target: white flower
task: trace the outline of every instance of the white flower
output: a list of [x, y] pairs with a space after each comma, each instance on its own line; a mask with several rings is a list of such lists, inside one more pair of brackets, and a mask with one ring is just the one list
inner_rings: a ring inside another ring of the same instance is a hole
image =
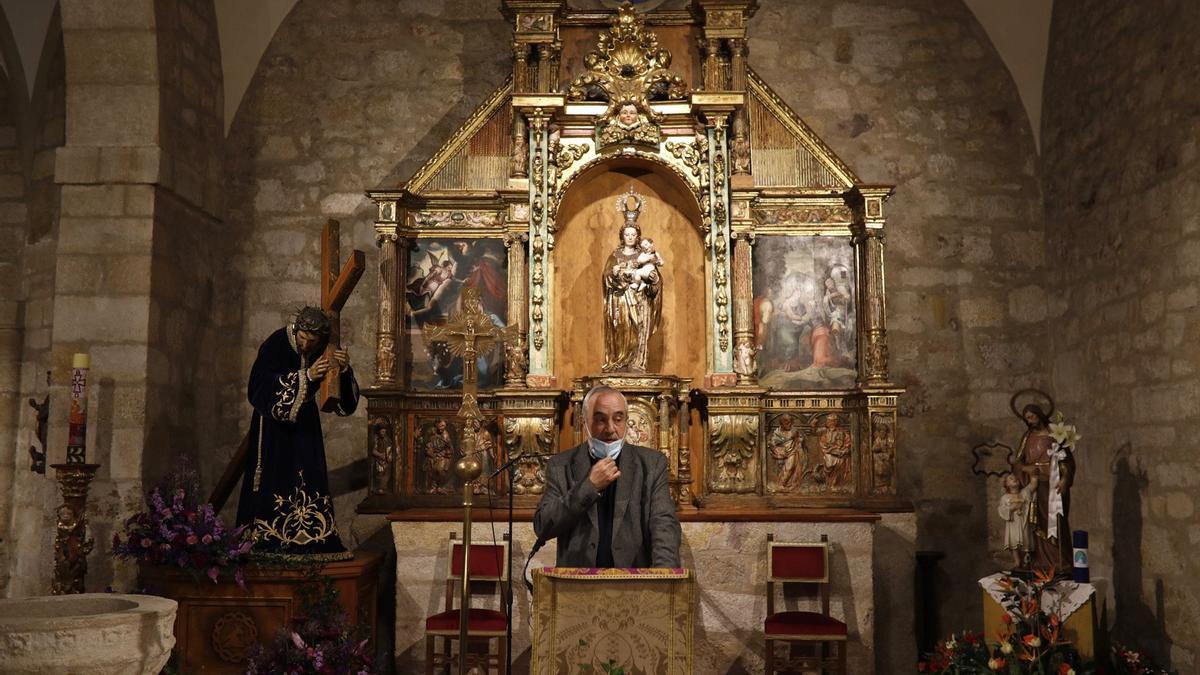
[[1002, 653], [1006, 654], [1011, 654], [1013, 650], [1011, 643], [1007, 641], [1001, 643], [1000, 648]]
[[1049, 426], [1050, 432], [1050, 436], [1057, 442], [1060, 447], [1074, 447], [1082, 437], [1078, 434], [1075, 426], [1062, 423], [1051, 423]]

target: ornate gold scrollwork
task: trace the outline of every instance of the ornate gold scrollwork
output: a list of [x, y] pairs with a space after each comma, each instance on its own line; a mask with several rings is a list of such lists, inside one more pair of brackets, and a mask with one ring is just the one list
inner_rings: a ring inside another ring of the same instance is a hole
[[506, 417], [504, 421], [504, 433], [503, 442], [508, 457], [519, 457], [512, 483], [513, 493], [517, 495], [540, 495], [545, 489], [545, 461], [552, 452], [553, 442], [552, 434], [553, 424], [551, 418], [527, 417]]
[[596, 50], [589, 52], [583, 60], [589, 71], [576, 78], [567, 90], [567, 99], [573, 101], [596, 100], [601, 93], [610, 103], [610, 114], [616, 106], [624, 102], [637, 102], [641, 108], [647, 109], [650, 98], [681, 100], [687, 97], [687, 86], [683, 79], [669, 69], [672, 57], [669, 50], [659, 46], [657, 35], [645, 29], [644, 21], [631, 5], [620, 7], [614, 26], [600, 34]]
[[754, 463], [755, 449], [759, 426], [758, 415], [714, 415], [710, 422], [711, 463], [709, 473], [709, 486], [711, 491], [718, 493], [742, 493], [754, 491], [756, 473]]

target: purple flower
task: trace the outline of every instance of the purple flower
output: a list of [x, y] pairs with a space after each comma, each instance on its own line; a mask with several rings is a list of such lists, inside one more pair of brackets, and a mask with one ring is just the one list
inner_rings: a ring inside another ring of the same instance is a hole
[[207, 572], [207, 576], [215, 583], [217, 580], [219, 572], [218, 568], [214, 566], [209, 568]]

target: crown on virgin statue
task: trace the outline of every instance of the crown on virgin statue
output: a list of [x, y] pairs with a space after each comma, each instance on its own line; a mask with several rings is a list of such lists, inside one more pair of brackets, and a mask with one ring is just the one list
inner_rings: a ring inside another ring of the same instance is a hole
[[[620, 195], [615, 202], [617, 212], [624, 215], [624, 221], [621, 227], [630, 226], [638, 227], [637, 221], [644, 202], [644, 197], [634, 191], [631, 185], [627, 192]], [[629, 200], [632, 198], [634, 202], [634, 208], [629, 208]]]

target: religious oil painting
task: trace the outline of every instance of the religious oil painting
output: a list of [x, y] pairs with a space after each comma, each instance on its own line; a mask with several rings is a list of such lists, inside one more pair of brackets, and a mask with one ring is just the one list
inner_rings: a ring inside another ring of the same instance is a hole
[[[462, 359], [453, 356], [445, 344], [425, 345], [422, 332], [424, 326], [444, 325], [451, 314], [460, 309], [463, 287], [479, 288], [483, 312], [499, 327], [506, 326], [508, 285], [506, 249], [500, 239], [439, 239], [417, 239], [415, 250], [410, 251], [405, 280], [405, 321], [408, 337], [412, 387], [418, 389], [458, 389], [462, 387], [463, 369]], [[478, 386], [481, 390], [502, 386], [504, 371], [504, 350], [499, 346], [479, 355], [477, 362]]]
[[856, 376], [856, 296], [853, 251], [848, 237], [801, 236], [768, 236], [759, 236], [754, 249], [753, 311], [760, 383], [778, 390], [810, 390], [853, 387]]
[[[454, 470], [455, 463], [462, 457], [462, 442], [463, 426], [461, 421], [454, 417], [417, 417], [414, 421], [414, 429], [412, 443], [415, 450], [414, 493], [429, 495], [445, 495], [460, 494], [462, 485], [456, 476]], [[476, 450], [485, 477], [497, 468], [498, 429], [494, 420], [485, 420], [476, 437]], [[479, 480], [474, 490], [475, 494], [489, 494], [490, 486], [483, 480]]]
[[844, 412], [823, 411], [816, 413], [785, 413], [769, 418], [766, 445], [766, 483], [768, 492], [778, 494], [813, 494], [849, 492], [853, 487], [853, 444], [849, 415]]

